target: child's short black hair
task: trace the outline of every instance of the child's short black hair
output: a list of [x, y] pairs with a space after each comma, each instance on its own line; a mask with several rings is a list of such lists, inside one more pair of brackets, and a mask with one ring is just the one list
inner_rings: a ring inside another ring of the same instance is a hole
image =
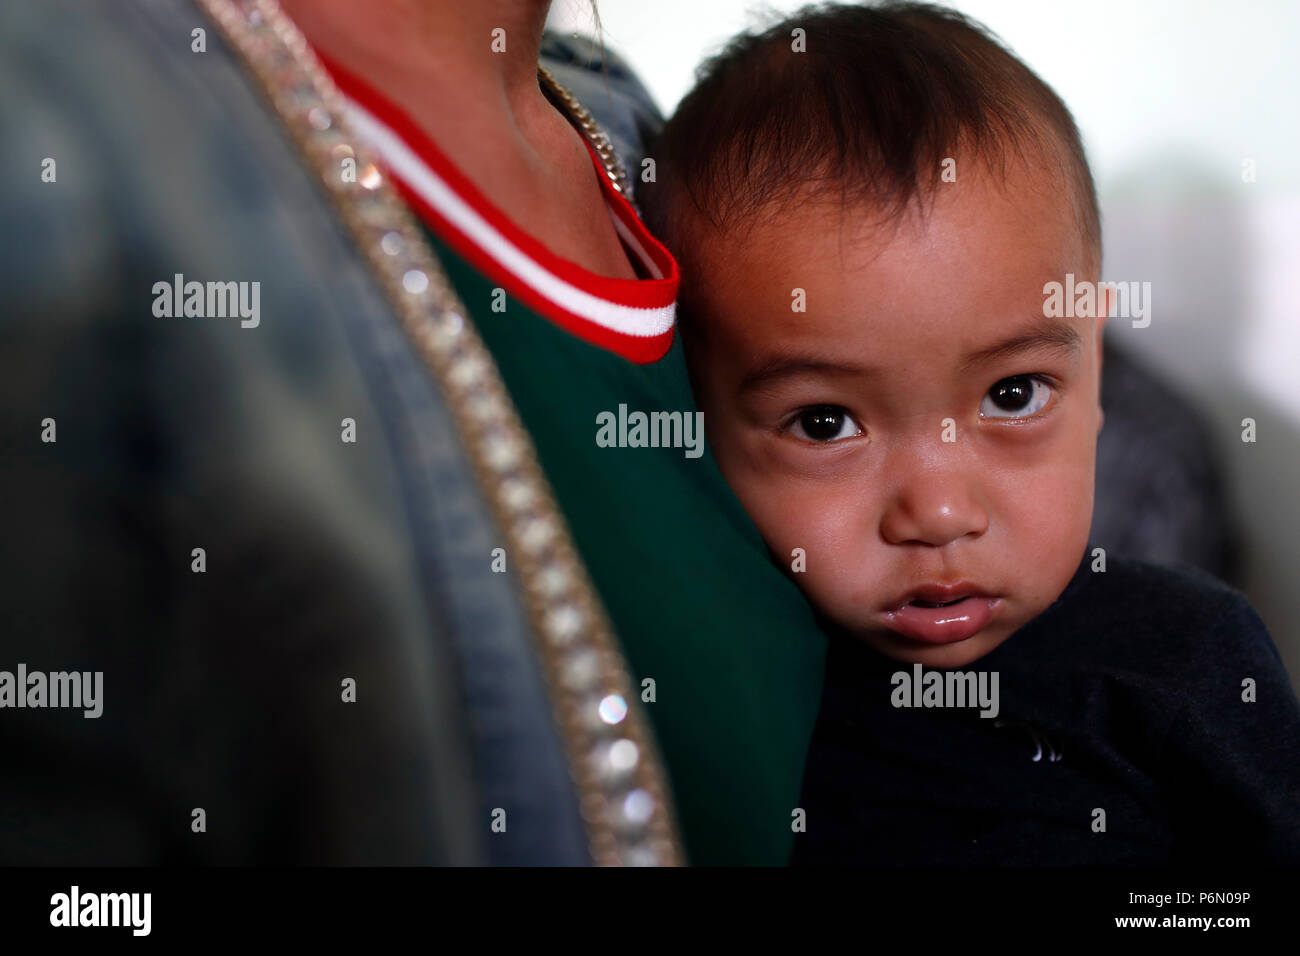
[[890, 2], [869, 6], [830, 4], [806, 7], [765, 31], [742, 34], [699, 68], [695, 85], [650, 150], [656, 165], [655, 181], [641, 185], [640, 197], [649, 227], [680, 256], [688, 256], [683, 233], [694, 216], [723, 230], [813, 187], [839, 189], [843, 203], [867, 201], [897, 217], [913, 198], [931, 196], [943, 173], [943, 160], [958, 154], [980, 158], [996, 169], [1012, 154], [1045, 164], [1073, 194], [1075, 215], [1094, 265], [1100, 265], [1100, 221], [1094, 185], [1075, 122], [1058, 96], [979, 24], [955, 11], [922, 3]]

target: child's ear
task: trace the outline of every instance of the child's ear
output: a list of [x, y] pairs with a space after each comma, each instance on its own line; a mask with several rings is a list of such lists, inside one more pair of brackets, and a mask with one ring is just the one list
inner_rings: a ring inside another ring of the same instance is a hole
[[1116, 303], [1116, 289], [1101, 285], [1098, 300], [1098, 320], [1097, 331], [1099, 339], [1105, 323]]
[[1105, 287], [1102, 291], [1102, 299], [1099, 303], [1099, 308], [1095, 327], [1098, 385], [1098, 426], [1097, 430], [1099, 435], [1104, 424], [1104, 410], [1101, 404], [1101, 378], [1104, 361], [1103, 356], [1104, 328], [1112, 306], [1112, 290]]
[[1114, 305], [1114, 293], [1113, 289], [1102, 287], [1098, 299], [1098, 311], [1095, 330], [1096, 334], [1098, 366], [1100, 371], [1102, 357], [1103, 333], [1106, 322]]

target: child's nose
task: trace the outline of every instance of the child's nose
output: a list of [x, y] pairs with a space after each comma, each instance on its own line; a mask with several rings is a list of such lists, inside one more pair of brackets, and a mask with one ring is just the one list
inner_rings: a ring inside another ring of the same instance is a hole
[[897, 545], [917, 543], [940, 547], [966, 536], [978, 536], [987, 531], [989, 524], [987, 509], [980, 503], [975, 480], [963, 471], [955, 469], [935, 470], [929, 467], [905, 476], [898, 484], [885, 509], [881, 523], [881, 534], [888, 543]]

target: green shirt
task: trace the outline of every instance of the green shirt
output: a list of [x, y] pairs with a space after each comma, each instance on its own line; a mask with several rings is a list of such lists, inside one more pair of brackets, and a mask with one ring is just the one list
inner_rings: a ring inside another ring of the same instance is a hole
[[[826, 642], [804, 597], [776, 566], [699, 435], [695, 447], [637, 447], [636, 413], [680, 413], [674, 424], [696, 426], [696, 410], [679, 341], [670, 341], [676, 266], [601, 175], [600, 180], [625, 242], [658, 283], [602, 279], [560, 260], [512, 224], [407, 118], [357, 85], [349, 90], [359, 131], [381, 129], [372, 140], [423, 223], [438, 257], [499, 367], [614, 627], [666, 763], [689, 863], [785, 865], [792, 850], [803, 768], [819, 704]], [[571, 319], [518, 264], [519, 255], [552, 270], [578, 311], [591, 301], [633, 324], [653, 309], [627, 310], [648, 289], [667, 290], [668, 304], [659, 303], [657, 337], [639, 338]], [[501, 247], [514, 242], [515, 268], [501, 258]], [[609, 288], [624, 304], [598, 302]], [[646, 261], [653, 245], [658, 266]], [[667, 437], [693, 438], [685, 429]]]
[[679, 339], [659, 361], [641, 366], [578, 338], [510, 298], [504, 313], [490, 311], [494, 283], [435, 240], [436, 251], [497, 362], [624, 649], [635, 685], [654, 680], [654, 701], [645, 703], [671, 778], [688, 858], [695, 864], [785, 864], [792, 849], [792, 813], [798, 805], [802, 771], [820, 694], [825, 642], [800, 591], [774, 566], [761, 539], [708, 453], [689, 459], [684, 448], [597, 446], [598, 416], [605, 412], [695, 411]]

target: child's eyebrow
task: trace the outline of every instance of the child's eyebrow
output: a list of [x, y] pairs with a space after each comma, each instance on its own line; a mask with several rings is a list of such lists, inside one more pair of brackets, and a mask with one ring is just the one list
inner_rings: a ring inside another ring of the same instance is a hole
[[1073, 327], [1063, 322], [1053, 321], [1045, 323], [1040, 322], [1028, 327], [993, 345], [969, 354], [960, 370], [964, 372], [992, 361], [1034, 350], [1047, 350], [1065, 354], [1072, 357], [1081, 350], [1081, 337]]
[[[1079, 333], [1064, 321], [1038, 322], [990, 346], [969, 354], [961, 367], [962, 373], [995, 360], [1035, 350], [1053, 351], [1072, 357], [1080, 351], [1082, 343]], [[812, 355], [787, 355], [771, 358], [744, 376], [738, 388], [742, 393], [769, 385], [780, 380], [805, 374], [844, 375], [859, 377], [877, 375], [883, 370], [875, 366], [862, 366], [833, 361]]]
[[779, 356], [765, 362], [757, 368], [747, 373], [740, 383], [738, 390], [742, 393], [769, 385], [779, 380], [806, 374], [832, 374], [858, 376], [869, 376], [880, 372], [876, 368], [844, 364], [809, 356]]

